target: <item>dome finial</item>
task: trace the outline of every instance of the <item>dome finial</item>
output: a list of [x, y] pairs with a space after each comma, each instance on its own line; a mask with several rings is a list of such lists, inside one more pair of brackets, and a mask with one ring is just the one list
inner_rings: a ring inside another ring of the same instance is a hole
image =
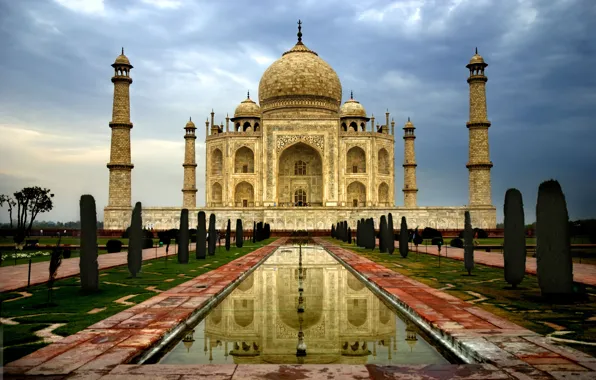
[[250, 99], [250, 92], [248, 89], [247, 94], [247, 99]]
[[301, 24], [302, 24], [300, 19], [299, 18], [298, 25], [298, 34], [297, 32], [298, 39], [298, 43], [300, 44], [302, 43], [302, 39]]
[[408, 115], [408, 122], [410, 122], [410, 117]]
[[476, 46], [475, 50], [475, 54], [478, 54], [478, 50]]
[[121, 54], [124, 55], [124, 51], [122, 46]]
[[353, 99], [353, 92], [351, 89], [350, 95], [350, 99]]
[[189, 117], [189, 121], [192, 121], [192, 117]]

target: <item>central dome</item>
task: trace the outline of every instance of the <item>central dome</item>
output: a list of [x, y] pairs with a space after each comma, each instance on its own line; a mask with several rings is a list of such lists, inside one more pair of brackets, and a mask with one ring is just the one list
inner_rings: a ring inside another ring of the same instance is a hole
[[259, 83], [259, 103], [264, 113], [275, 109], [286, 108], [312, 108], [335, 112], [338, 112], [342, 97], [342, 87], [338, 76], [331, 66], [301, 42], [301, 34], [299, 31], [299, 41], [293, 48], [286, 52], [265, 71]]

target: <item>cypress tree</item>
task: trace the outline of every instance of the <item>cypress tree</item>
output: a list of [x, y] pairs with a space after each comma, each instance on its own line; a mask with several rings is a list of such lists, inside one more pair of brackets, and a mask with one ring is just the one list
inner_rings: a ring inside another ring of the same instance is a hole
[[267, 223], [265, 225], [265, 233], [266, 239], [269, 239], [270, 237], [270, 225], [271, 224]]
[[143, 240], [142, 225], [141, 202], [137, 202], [132, 212], [127, 258], [128, 269], [134, 279], [140, 271], [142, 266], [142, 238]]
[[336, 226], [332, 225], [331, 230], [331, 237], [333, 238], [337, 237], [335, 235], [335, 227]]
[[188, 209], [181, 209], [180, 223], [178, 247], [178, 263], [183, 264], [188, 264], [189, 260], [189, 230]]
[[341, 235], [340, 222], [337, 222], [336, 225], [336, 229], [337, 239], [339, 240], [341, 239]]
[[464, 239], [464, 262], [465, 268], [470, 276], [471, 272], [474, 267], [474, 245], [473, 243], [474, 231], [471, 224], [471, 219], [469, 211], [465, 211], [465, 216]]
[[525, 274], [526, 252], [525, 229], [522, 193], [518, 190], [513, 188], [507, 190], [505, 197], [504, 212], [504, 239], [503, 248], [505, 281], [510, 284], [515, 288], [523, 279]]
[[252, 237], [252, 241], [254, 244], [257, 240], [256, 239], [256, 223], [257, 222], [253, 221], [253, 226]]
[[539, 285], [544, 296], [569, 294], [573, 292], [573, 266], [570, 248], [569, 220], [565, 197], [557, 180], [550, 180], [540, 183], [536, 208], [536, 236], [537, 246], [536, 250], [537, 262], [537, 272]]
[[374, 224], [374, 219], [370, 217], [367, 221], [367, 248], [373, 250], [375, 249], [376, 245], [376, 240]]
[[206, 215], [204, 211], [200, 211], [198, 214], [198, 220], [196, 244], [196, 259], [205, 259], [206, 257]]
[[208, 254], [211, 255], [211, 256], [215, 254], [217, 239], [216, 233], [217, 234], [215, 223], [216, 225], [216, 219], [215, 215], [212, 213], [210, 214], [209, 223], [208, 248]]
[[[243, 247], [243, 227], [241, 218], [236, 220], [236, 224], [235, 239], [236, 247], [241, 248]], [[254, 229], [253, 231], [253, 240], [254, 238]]]
[[405, 216], [402, 216], [401, 222], [400, 229], [399, 248], [400, 254], [403, 258], [406, 258], [408, 254], [408, 250], [409, 234], [408, 230], [407, 223]]
[[387, 246], [388, 252], [389, 254], [393, 254], [395, 247], [395, 234], [394, 230], [392, 214], [390, 212], [388, 215], [388, 224], [387, 228], [388, 232]]
[[360, 220], [357, 220], [356, 239], [356, 246], [360, 246]]
[[382, 215], [380, 219], [379, 232], [379, 252], [382, 253], [386, 253], [387, 251], [386, 242], [385, 240], [387, 236], [386, 229], [387, 231], [387, 225], [386, 216]]
[[348, 244], [352, 244], [352, 231], [350, 227], [348, 227]]
[[81, 242], [80, 251], [80, 262], [79, 260], [81, 287], [83, 291], [97, 291], [99, 288], [98, 251], [97, 242], [97, 222], [96, 205], [93, 196], [89, 195], [82, 195], [80, 199]]
[[230, 247], [231, 231], [231, 223], [230, 219], [228, 219], [227, 224], [225, 240], [225, 247], [226, 251], [230, 251]]

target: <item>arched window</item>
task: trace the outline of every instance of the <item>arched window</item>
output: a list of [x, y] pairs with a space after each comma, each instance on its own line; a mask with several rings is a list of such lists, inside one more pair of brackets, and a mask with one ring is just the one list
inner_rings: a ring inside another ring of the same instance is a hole
[[300, 161], [296, 161], [294, 167], [294, 175], [306, 175], [306, 164], [304, 161], [298, 160]]
[[356, 122], [351, 122], [350, 125], [350, 129], [348, 130], [353, 131], [357, 131], [358, 129]]
[[347, 126], [345, 122], [341, 124], [341, 127], [342, 131], [347, 131]]
[[294, 194], [294, 200], [295, 204], [301, 206], [305, 204], [306, 202], [306, 192], [302, 189], [297, 189]]

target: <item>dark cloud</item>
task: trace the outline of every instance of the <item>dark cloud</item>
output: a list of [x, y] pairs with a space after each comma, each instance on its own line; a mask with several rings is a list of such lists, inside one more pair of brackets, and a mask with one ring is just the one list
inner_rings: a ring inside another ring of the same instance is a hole
[[[219, 1], [159, 0], [143, 1], [89, 0], [76, 8], [72, 0], [0, 2], [0, 13], [0, 125], [53, 134], [52, 141], [61, 135], [80, 135], [72, 144], [93, 149], [97, 162], [89, 163], [87, 174], [107, 178], [107, 170], [97, 143], [108, 139], [112, 89], [110, 65], [123, 45], [133, 65], [131, 95], [133, 138], [138, 148], [133, 145], [133, 196], [153, 205], [171, 206], [180, 204], [182, 179], [181, 155], [172, 154], [182, 142], [182, 129], [189, 115], [198, 121], [199, 142], [204, 136], [203, 120], [214, 107], [218, 123], [244, 98], [247, 88], [256, 99], [259, 78], [270, 62], [294, 44], [297, 18], [303, 21], [304, 42], [332, 65], [339, 74], [347, 100], [350, 91], [382, 123], [387, 108], [396, 122], [396, 189], [402, 189], [403, 125], [409, 115], [416, 126], [419, 198], [420, 205], [463, 205], [467, 203], [467, 146], [468, 92], [466, 64], [477, 46], [489, 65], [487, 91], [491, 147], [493, 199], [502, 220], [503, 197], [508, 187], [518, 187], [524, 195], [527, 220], [533, 221], [538, 183], [551, 177], [562, 181], [572, 219], [596, 215], [594, 170], [596, 165], [594, 117], [596, 100], [596, 45], [594, 41], [596, 8], [591, 0], [511, 1], [340, 1]], [[56, 168], [56, 192], [77, 193], [77, 181], [64, 177], [64, 172]], [[4, 186], [21, 186], [17, 169], [6, 167], [3, 160], [0, 172], [11, 173]], [[76, 215], [77, 201], [53, 212], [55, 219]], [[152, 155], [137, 149], [151, 149], [158, 140], [168, 146]], [[100, 199], [107, 198], [107, 182], [95, 191]], [[204, 177], [203, 158], [197, 155], [199, 179]], [[401, 191], [396, 191], [397, 205], [404, 203]], [[29, 172], [21, 178], [36, 176]]]

